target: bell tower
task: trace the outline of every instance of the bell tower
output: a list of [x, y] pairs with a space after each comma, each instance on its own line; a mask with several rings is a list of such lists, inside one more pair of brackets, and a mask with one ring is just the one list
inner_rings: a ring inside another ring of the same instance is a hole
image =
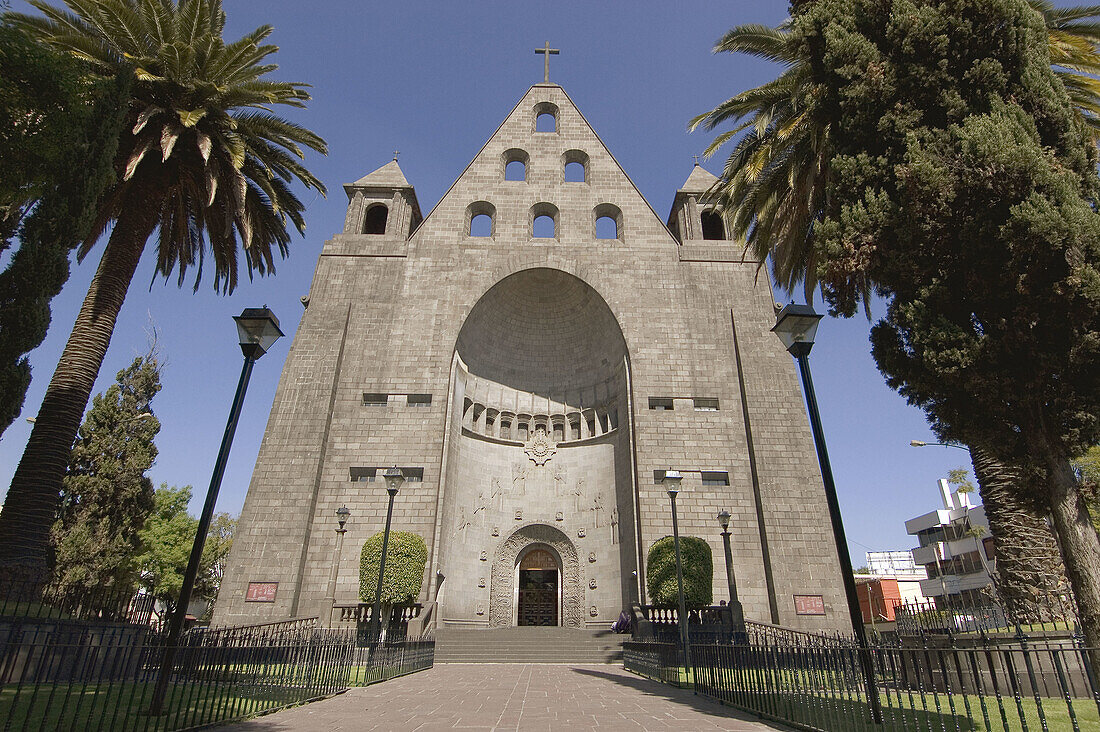
[[713, 205], [707, 203], [705, 195], [708, 190], [718, 179], [696, 162], [689, 177], [677, 192], [667, 222], [670, 229], [680, 244], [695, 244], [705, 241], [726, 241], [730, 240], [728, 223], [722, 214], [716, 211]]
[[348, 235], [361, 235], [382, 236], [407, 240], [423, 219], [414, 189], [407, 181], [396, 159], [353, 183], [343, 185], [349, 200], [343, 234]]

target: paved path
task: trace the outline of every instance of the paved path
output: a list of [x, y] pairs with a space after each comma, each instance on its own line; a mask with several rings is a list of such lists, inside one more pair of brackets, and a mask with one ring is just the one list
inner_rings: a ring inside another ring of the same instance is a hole
[[322, 732], [332, 730], [390, 730], [426, 732], [455, 729], [504, 731], [615, 730], [774, 730], [787, 728], [767, 723], [687, 692], [642, 678], [611, 665], [460, 664], [440, 664], [431, 669], [364, 688], [356, 688], [336, 697], [219, 729], [235, 732]]

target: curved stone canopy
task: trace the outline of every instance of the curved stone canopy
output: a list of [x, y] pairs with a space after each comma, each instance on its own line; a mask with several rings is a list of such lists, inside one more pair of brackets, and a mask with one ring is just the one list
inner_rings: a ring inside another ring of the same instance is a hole
[[607, 380], [616, 374], [626, 354], [626, 344], [616, 319], [604, 300], [594, 289], [576, 277], [556, 269], [534, 268], [513, 274], [497, 283], [480, 298], [463, 325], [455, 348], [472, 374], [519, 390], [543, 394], [573, 388], [587, 387]]

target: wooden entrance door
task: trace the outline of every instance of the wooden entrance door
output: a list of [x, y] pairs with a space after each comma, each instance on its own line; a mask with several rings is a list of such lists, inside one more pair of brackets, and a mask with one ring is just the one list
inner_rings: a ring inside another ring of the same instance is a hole
[[535, 549], [527, 554], [520, 563], [518, 575], [519, 586], [518, 595], [517, 624], [521, 626], [557, 626], [559, 622], [559, 573], [556, 560], [549, 550]]

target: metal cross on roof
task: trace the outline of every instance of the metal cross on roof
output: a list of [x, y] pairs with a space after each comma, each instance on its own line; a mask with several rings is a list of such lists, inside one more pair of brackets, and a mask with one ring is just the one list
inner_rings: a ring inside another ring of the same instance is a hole
[[544, 54], [544, 83], [549, 83], [549, 55], [558, 55], [561, 50], [550, 48], [549, 40], [545, 42], [545, 47], [540, 49], [535, 49], [535, 54]]
[[400, 151], [396, 150], [394, 151], [393, 152], [393, 161], [397, 162]]
[[697, 155], [693, 155], [695, 167], [699, 165], [699, 156]]

